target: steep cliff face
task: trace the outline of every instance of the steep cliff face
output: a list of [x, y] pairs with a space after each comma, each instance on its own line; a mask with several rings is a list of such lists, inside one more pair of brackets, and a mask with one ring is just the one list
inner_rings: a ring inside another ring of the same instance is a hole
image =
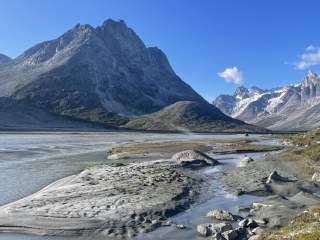
[[58, 114], [94, 121], [118, 125], [124, 124], [127, 120], [126, 116], [133, 116], [153, 112], [177, 101], [186, 100], [204, 102], [203, 98], [177, 76], [171, 67], [164, 53], [158, 48], [148, 48], [131, 28], [122, 21], [107, 20], [101, 26], [94, 28], [89, 25], [78, 25], [58, 38], [54, 40], [41, 43], [31, 48], [15, 59], [0, 66], [0, 97], [9, 97]]
[[269, 90], [263, 90], [256, 88], [238, 88], [233, 96], [226, 95], [222, 95], [216, 98], [213, 104], [229, 116], [254, 124], [276, 130], [306, 130], [320, 126], [320, 77], [310, 69], [302, 83]]

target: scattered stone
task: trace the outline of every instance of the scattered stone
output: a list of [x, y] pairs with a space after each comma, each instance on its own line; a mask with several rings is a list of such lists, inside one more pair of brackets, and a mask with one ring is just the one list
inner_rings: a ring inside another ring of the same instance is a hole
[[224, 237], [221, 233], [215, 233], [212, 238], [211, 240], [226, 240]]
[[232, 225], [228, 223], [222, 223], [216, 224], [207, 223], [203, 224], [199, 224], [197, 227], [197, 231], [199, 234], [200, 235], [205, 237], [209, 236], [213, 236], [215, 234], [219, 233], [223, 233], [225, 232], [233, 229]]
[[243, 166], [241, 167], [245, 166], [250, 163], [254, 161], [253, 158], [246, 156], [245, 156], [241, 158], [240, 161], [240, 166]]
[[213, 224], [200, 224], [198, 225], [197, 226], [197, 231], [199, 235], [204, 237], [211, 236], [214, 234], [213, 228]]
[[207, 166], [214, 166], [219, 164], [219, 162], [218, 161], [199, 151], [195, 150], [184, 150], [186, 151], [179, 152], [174, 155], [173, 155], [172, 159], [176, 161], [177, 161], [183, 165], [187, 166], [195, 164]]
[[216, 232], [221, 233], [226, 232], [224, 231], [232, 230], [233, 228], [231, 224], [227, 223], [217, 223], [219, 224], [214, 224], [213, 227]]
[[313, 182], [316, 182], [320, 183], [320, 172], [317, 172], [313, 174], [312, 179]]
[[240, 221], [239, 224], [240, 227], [250, 228], [254, 228], [258, 227], [258, 223], [254, 220], [250, 218], [246, 218], [246, 219]]
[[171, 220], [169, 220], [167, 221], [162, 223], [162, 226], [171, 226], [173, 224]]
[[182, 224], [177, 224], [174, 226], [178, 229], [186, 229], [186, 226]]
[[225, 210], [219, 209], [215, 209], [211, 211], [210, 210], [207, 214], [207, 217], [215, 218], [215, 219], [223, 221], [235, 221], [240, 218], [240, 216], [236, 216], [229, 212]]
[[292, 180], [286, 177], [283, 177], [279, 175], [277, 171], [274, 170], [268, 177], [267, 182], [266, 180], [266, 184], [269, 184], [273, 182], [274, 181], [290, 182], [292, 182], [296, 180]]
[[238, 235], [238, 231], [236, 230], [229, 230], [224, 232], [222, 233], [224, 234], [222, 234], [225, 239], [228, 240], [233, 240], [237, 239]]
[[254, 228], [252, 231], [255, 235], [259, 235], [263, 233], [264, 231], [264, 229], [260, 227], [256, 227], [258, 228]]

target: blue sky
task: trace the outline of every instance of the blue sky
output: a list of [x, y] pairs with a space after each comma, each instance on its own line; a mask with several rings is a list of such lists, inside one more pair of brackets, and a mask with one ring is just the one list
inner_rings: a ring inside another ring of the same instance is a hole
[[[271, 88], [301, 81], [310, 65], [316, 72], [320, 72], [318, 65], [320, 61], [320, 42], [319, 17], [320, 1], [312, 0], [264, 0], [258, 1], [248, 0], [119, 0], [15, 0], [0, 0], [0, 52], [15, 58], [28, 48], [39, 42], [57, 37], [78, 23], [86, 23], [96, 26], [108, 18], [125, 20], [128, 25], [133, 28], [148, 46], [157, 46], [165, 52], [177, 74], [203, 96], [210, 101], [220, 93], [232, 93], [237, 86], [234, 82], [241, 83], [246, 86], [257, 86], [263, 88]], [[223, 77], [227, 78], [231, 77], [232, 81], [227, 82]]]

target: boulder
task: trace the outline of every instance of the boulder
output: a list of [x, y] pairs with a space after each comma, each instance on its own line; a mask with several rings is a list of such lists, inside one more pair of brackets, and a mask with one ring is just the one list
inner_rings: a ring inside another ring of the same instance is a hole
[[231, 230], [233, 229], [232, 225], [228, 223], [217, 223], [219, 224], [214, 224], [213, 227], [215, 231], [215, 232], [220, 233], [222, 233], [226, 231]]
[[226, 240], [233, 240], [237, 239], [238, 235], [239, 235], [237, 230], [229, 230], [224, 232], [222, 233], [224, 234], [222, 234], [225, 239]]
[[215, 209], [211, 211], [210, 210], [207, 214], [207, 217], [215, 218], [215, 219], [223, 221], [235, 221], [241, 217], [237, 216], [236, 216], [229, 212], [225, 210], [219, 209]]
[[273, 182], [273, 181], [284, 182], [292, 182], [296, 180], [288, 179], [290, 178], [280, 176], [277, 171], [274, 170], [268, 177], [266, 183], [267, 184], [269, 184]]
[[174, 155], [173, 155], [172, 159], [179, 162], [180, 163], [185, 166], [197, 164], [197, 165], [210, 166], [214, 166], [219, 164], [219, 162], [218, 161], [203, 153], [199, 151], [195, 150], [184, 150], [186, 151], [179, 152]]
[[258, 227], [258, 223], [254, 220], [250, 218], [246, 218], [246, 219], [240, 221], [239, 224], [240, 227], [250, 228], [254, 228]]
[[314, 173], [311, 180], [314, 182], [320, 183], [320, 172], [315, 172], [317, 173]]
[[222, 234], [220, 233], [215, 233], [211, 239], [212, 240], [226, 240]]
[[245, 156], [241, 158], [240, 161], [240, 166], [245, 166], [250, 163], [254, 161], [253, 158], [246, 156]]
[[206, 223], [208, 224], [201, 224], [197, 225], [197, 231], [199, 235], [204, 237], [211, 236], [215, 234], [213, 227], [213, 224]]
[[204, 224], [200, 224], [197, 226], [197, 230], [198, 234], [204, 237], [211, 236], [213, 236], [220, 233], [220, 234], [233, 229], [232, 225], [228, 223], [220, 223], [218, 224], [206, 223]]

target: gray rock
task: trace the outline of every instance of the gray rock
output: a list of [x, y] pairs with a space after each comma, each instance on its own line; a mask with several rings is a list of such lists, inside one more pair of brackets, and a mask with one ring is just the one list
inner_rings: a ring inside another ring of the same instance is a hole
[[320, 182], [320, 172], [315, 172], [313, 175], [311, 180], [314, 182]]
[[225, 210], [219, 209], [215, 209], [213, 210], [212, 210], [207, 213], [207, 217], [216, 218], [214, 219], [225, 221], [235, 221], [240, 218], [238, 217], [240, 216], [236, 216], [229, 212]]
[[199, 151], [195, 150], [186, 150], [173, 155], [172, 159], [176, 161], [177, 161], [183, 165], [196, 164], [210, 165], [211, 166], [218, 165], [219, 163], [218, 161]]
[[213, 224], [212, 224], [206, 223], [208, 224], [201, 224], [197, 225], [197, 231], [199, 235], [204, 237], [211, 236], [214, 234], [215, 234], [213, 227]]
[[177, 229], [184, 229], [187, 227], [185, 225], [181, 224], [177, 224], [175, 225]]
[[245, 156], [241, 158], [240, 161], [240, 166], [243, 167], [250, 163], [254, 161], [253, 158], [246, 156]]
[[214, 224], [213, 227], [216, 232], [221, 233], [226, 232], [224, 231], [232, 230], [233, 228], [231, 224], [229, 223], [217, 223], [219, 224]]
[[222, 233], [223, 237], [227, 240], [233, 240], [237, 239], [238, 235], [239, 235], [237, 230], [230, 230], [226, 231]]
[[208, 236], [212, 236], [218, 233], [222, 233], [233, 229], [232, 225], [228, 223], [222, 223], [216, 224], [210, 223], [206, 223], [204, 224], [199, 224], [197, 227], [197, 231], [199, 234], [200, 235], [206, 237]]
[[296, 180], [288, 179], [290, 178], [280, 176], [277, 171], [274, 170], [268, 177], [267, 182], [266, 180], [266, 184], [269, 184], [273, 182], [273, 181], [288, 182], [292, 182]]
[[222, 234], [223, 233], [216, 233], [212, 236], [211, 240], [226, 240]]
[[254, 228], [258, 227], [258, 225], [256, 221], [250, 218], [245, 218], [247, 219], [244, 219], [239, 222], [239, 226], [241, 227], [248, 228]]

